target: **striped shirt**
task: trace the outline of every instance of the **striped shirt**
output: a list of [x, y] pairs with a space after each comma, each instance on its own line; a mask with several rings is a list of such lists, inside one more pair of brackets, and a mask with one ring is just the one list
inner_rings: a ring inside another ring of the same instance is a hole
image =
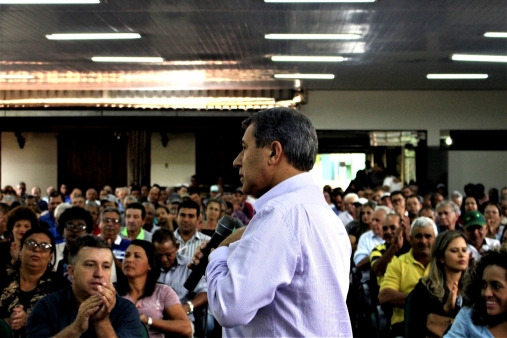
[[174, 231], [174, 235], [177, 241], [179, 242], [180, 246], [178, 253], [189, 258], [192, 258], [194, 254], [197, 247], [201, 245], [204, 241], [208, 241], [212, 238], [200, 232], [196, 231], [192, 237], [186, 242], [184, 241], [179, 232], [179, 228]]
[[349, 280], [351, 245], [344, 227], [325, 200], [320, 187], [316, 185], [310, 173], [302, 173], [280, 183], [263, 195], [254, 205], [256, 213], [240, 239], [227, 247], [219, 247], [211, 253], [206, 273], [208, 284], [208, 301], [212, 314], [223, 327], [223, 337], [353, 337], [346, 302]]

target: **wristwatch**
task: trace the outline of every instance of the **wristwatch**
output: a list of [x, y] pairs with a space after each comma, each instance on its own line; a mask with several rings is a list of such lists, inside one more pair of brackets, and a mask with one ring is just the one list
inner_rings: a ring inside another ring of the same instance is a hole
[[148, 328], [150, 328], [153, 322], [152, 318], [150, 317], [148, 317], [147, 324]]
[[192, 302], [190, 301], [189, 301], [186, 303], [189, 307], [189, 312], [188, 310], [187, 315], [190, 314], [192, 314], [194, 310], [194, 306]]

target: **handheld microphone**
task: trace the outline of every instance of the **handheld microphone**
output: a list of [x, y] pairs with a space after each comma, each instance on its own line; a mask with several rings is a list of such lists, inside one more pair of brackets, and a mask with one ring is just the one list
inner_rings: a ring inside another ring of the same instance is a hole
[[193, 265], [192, 271], [184, 284], [185, 288], [190, 291], [193, 291], [199, 282], [201, 278], [205, 273], [206, 268], [208, 264], [208, 257], [212, 248], [216, 248], [224, 239], [230, 235], [238, 223], [236, 219], [228, 215], [224, 215], [219, 221], [214, 233], [210, 240], [202, 251], [203, 256], [198, 265]]

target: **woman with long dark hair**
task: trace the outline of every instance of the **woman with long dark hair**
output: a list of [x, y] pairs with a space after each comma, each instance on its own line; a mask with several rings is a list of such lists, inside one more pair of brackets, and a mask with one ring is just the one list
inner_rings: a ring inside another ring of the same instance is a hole
[[143, 240], [133, 240], [126, 250], [125, 257], [123, 261], [123, 271], [126, 277], [126, 281], [119, 279], [116, 289], [119, 295], [133, 302], [136, 306], [139, 312], [141, 321], [148, 326], [150, 337], [164, 338], [165, 334], [188, 337], [192, 336], [192, 325], [187, 315], [184, 311], [179, 299], [174, 290], [165, 284], [158, 284], [157, 281], [161, 271], [156, 259], [156, 252], [153, 244]]
[[405, 325], [406, 337], [441, 337], [448, 328], [460, 309], [461, 305], [461, 283], [464, 271], [468, 268], [469, 257], [466, 239], [461, 231], [454, 230], [441, 233], [436, 239], [433, 245], [428, 276], [422, 278], [408, 297], [405, 313]]

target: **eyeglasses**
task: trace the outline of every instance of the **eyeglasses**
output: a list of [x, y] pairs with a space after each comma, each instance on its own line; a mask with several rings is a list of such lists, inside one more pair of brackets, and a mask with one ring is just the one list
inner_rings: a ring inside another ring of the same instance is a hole
[[41, 252], [49, 252], [52, 247], [52, 245], [48, 243], [43, 242], [39, 243], [33, 240], [28, 240], [23, 244], [27, 247], [26, 248], [33, 251], [34, 249], [38, 247]]
[[65, 224], [65, 228], [68, 230], [73, 231], [82, 231], [86, 230], [87, 227], [86, 224], [81, 223], [77, 224], [74, 224], [69, 222]]
[[117, 219], [109, 218], [103, 218], [101, 219], [103, 223], [110, 223], [117, 224], [121, 223], [121, 220]]

